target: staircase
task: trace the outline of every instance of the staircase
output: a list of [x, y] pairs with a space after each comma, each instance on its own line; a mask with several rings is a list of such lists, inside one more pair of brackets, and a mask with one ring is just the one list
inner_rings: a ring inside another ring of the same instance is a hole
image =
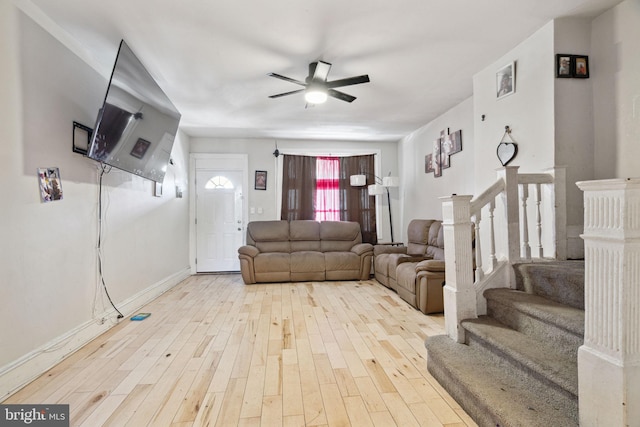
[[584, 261], [541, 261], [513, 265], [516, 281], [516, 289], [488, 289], [483, 294], [487, 301], [487, 315], [472, 319], [463, 320], [460, 324], [464, 329], [465, 343], [457, 343], [446, 335], [432, 337], [426, 340], [428, 370], [480, 426], [504, 427], [527, 426], [561, 427], [578, 426], [578, 384], [577, 355], [578, 347], [583, 344], [584, 328]]

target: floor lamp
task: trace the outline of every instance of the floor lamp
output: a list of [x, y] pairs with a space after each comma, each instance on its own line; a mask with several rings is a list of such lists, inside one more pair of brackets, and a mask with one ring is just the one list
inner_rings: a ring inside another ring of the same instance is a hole
[[399, 187], [399, 178], [394, 176], [379, 177], [373, 174], [350, 175], [350, 186], [365, 186], [367, 176], [374, 177], [375, 183], [368, 186], [367, 190], [369, 195], [372, 196], [382, 195], [386, 191], [388, 202], [391, 242], [394, 242], [393, 224], [392, 221], [391, 204], [389, 191], [389, 187]]

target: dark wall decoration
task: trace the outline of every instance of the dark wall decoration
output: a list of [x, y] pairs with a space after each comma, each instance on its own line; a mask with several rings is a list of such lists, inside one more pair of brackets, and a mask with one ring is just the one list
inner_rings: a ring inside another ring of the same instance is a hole
[[588, 56], [586, 55], [560, 54], [556, 54], [556, 78], [589, 78], [589, 69]]
[[442, 176], [442, 170], [450, 167], [451, 163], [450, 156], [458, 152], [462, 151], [462, 146], [461, 129], [453, 133], [449, 133], [449, 128], [440, 132], [440, 137], [434, 141], [432, 153], [425, 155], [425, 173], [433, 172], [435, 177], [439, 177]]

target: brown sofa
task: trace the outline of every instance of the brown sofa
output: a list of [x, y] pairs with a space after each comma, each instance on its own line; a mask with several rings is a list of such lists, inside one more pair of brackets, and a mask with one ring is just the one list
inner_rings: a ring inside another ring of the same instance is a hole
[[400, 297], [413, 306], [426, 314], [444, 311], [443, 294], [443, 287], [445, 278], [444, 245], [442, 222], [438, 220], [426, 220], [418, 219], [411, 221], [408, 227], [408, 243], [406, 247], [393, 247], [385, 245], [376, 245], [374, 249], [374, 269], [375, 277], [381, 284], [396, 291]]
[[291, 220], [275, 221], [256, 221], [248, 223], [246, 245], [238, 248], [242, 277], [245, 284], [273, 282], [341, 280], [369, 280], [373, 250], [372, 244], [362, 242], [360, 224], [353, 222]]

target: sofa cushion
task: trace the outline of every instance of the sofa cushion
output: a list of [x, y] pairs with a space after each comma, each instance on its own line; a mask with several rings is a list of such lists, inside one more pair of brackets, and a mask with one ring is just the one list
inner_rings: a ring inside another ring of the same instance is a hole
[[289, 222], [282, 220], [280, 221], [266, 221], [250, 222], [247, 227], [247, 245], [256, 246], [261, 253], [271, 253], [275, 252], [290, 253], [289, 230]]
[[292, 252], [290, 260], [291, 268], [291, 281], [324, 281], [326, 277], [325, 272], [325, 258], [323, 252], [311, 251], [302, 251], [298, 252]]
[[397, 277], [396, 280], [396, 286], [404, 289], [412, 294], [416, 294], [416, 270], [415, 272], [416, 263], [403, 263], [398, 266], [396, 272]]
[[427, 248], [427, 255], [432, 258], [438, 260], [444, 260], [444, 244], [443, 229], [441, 221], [436, 221], [429, 227], [429, 244]]
[[324, 252], [325, 257], [326, 275], [327, 280], [348, 280], [347, 278], [355, 276], [357, 277], [359, 272], [361, 271], [361, 266], [362, 258], [354, 253], [352, 252]]
[[292, 220], [289, 225], [289, 236], [291, 251], [292, 253], [298, 251], [320, 251], [320, 222], [309, 220]]
[[360, 226], [358, 223], [354, 222], [325, 221], [320, 223], [321, 252], [335, 252], [350, 251], [353, 246], [362, 242]]
[[325, 272], [325, 257], [322, 252], [310, 251], [291, 252], [290, 259], [291, 273], [310, 272]]
[[429, 232], [430, 228], [435, 221], [433, 220], [426, 220], [414, 219], [409, 224], [407, 231], [407, 254], [417, 256], [422, 256], [426, 254], [427, 246], [429, 243]]
[[272, 252], [258, 254], [254, 259], [254, 265], [255, 277], [258, 282], [273, 282], [290, 281], [290, 255], [287, 253]]

